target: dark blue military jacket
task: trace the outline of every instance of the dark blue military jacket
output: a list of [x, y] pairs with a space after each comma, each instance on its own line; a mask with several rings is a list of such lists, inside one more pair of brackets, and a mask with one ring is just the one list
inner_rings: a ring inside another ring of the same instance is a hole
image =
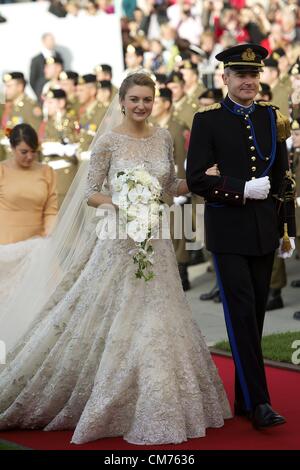
[[[244, 255], [263, 255], [271, 252], [278, 247], [280, 237], [283, 233], [283, 217], [289, 222], [289, 236], [295, 236], [295, 228], [293, 204], [286, 205], [283, 215], [283, 205], [279, 206], [276, 198], [286, 172], [289, 167], [285, 140], [286, 136], [280, 134], [276, 107], [263, 104], [255, 104], [248, 110], [238, 106], [227, 96], [221, 106], [196, 113], [194, 118], [187, 160], [187, 183], [191, 191], [205, 198], [205, 227], [207, 249], [216, 253], [232, 253]], [[266, 200], [244, 200], [243, 194], [246, 181], [266, 175], [270, 176], [271, 190]], [[217, 162], [221, 177], [205, 176], [205, 170]]]

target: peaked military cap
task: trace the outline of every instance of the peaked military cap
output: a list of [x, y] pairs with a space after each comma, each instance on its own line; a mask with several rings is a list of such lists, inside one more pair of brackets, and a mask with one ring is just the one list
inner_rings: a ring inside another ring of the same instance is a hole
[[98, 72], [101, 71], [106, 72], [112, 74], [112, 67], [110, 65], [106, 64], [101, 64], [97, 65], [94, 69], [94, 72]]
[[156, 90], [156, 97], [159, 97], [167, 100], [171, 102], [172, 104], [172, 92], [169, 88], [165, 87], [167, 88], [160, 88]]
[[130, 53], [134, 53], [138, 56], [142, 56], [144, 55], [144, 51], [142, 47], [138, 46], [134, 46], [133, 44], [129, 44], [126, 49], [126, 52]]
[[69, 71], [62, 71], [59, 75], [59, 80], [67, 80], [69, 79], [74, 81], [75, 85], [78, 83], [78, 79], [79, 75], [77, 72], [68, 70]]
[[11, 72], [9, 73], [5, 73], [3, 76], [3, 82], [6, 83], [10, 81], [11, 80], [16, 79], [23, 80], [25, 82], [24, 74], [21, 72]]
[[225, 68], [229, 67], [237, 71], [249, 71], [256, 72], [260, 70], [264, 65], [263, 60], [267, 57], [268, 53], [267, 49], [261, 46], [256, 44], [247, 43], [236, 46], [231, 47], [227, 49], [216, 55], [216, 59], [223, 62]]
[[60, 89], [50, 89], [46, 95], [47, 98], [62, 99], [66, 99], [66, 92], [64, 90]]
[[184, 83], [184, 79], [182, 74], [181, 72], [177, 72], [173, 71], [167, 78], [167, 83]]
[[112, 87], [112, 83], [108, 80], [100, 80], [102, 81], [98, 81], [98, 88], [103, 89], [110, 89], [110, 91]]
[[98, 82], [97, 81], [96, 75], [92, 74], [86, 74], [81, 76], [80, 76], [78, 80], [78, 84], [82, 85], [83, 84], [94, 83]]
[[285, 56], [286, 54], [284, 49], [280, 47], [278, 48], [277, 48], [273, 51], [271, 55], [272, 57], [273, 58], [278, 61], [280, 58]]
[[198, 71], [198, 69], [197, 64], [194, 63], [188, 60], [182, 60], [184, 61], [180, 64], [179, 68], [182, 69], [190, 69]]
[[262, 82], [260, 82], [259, 87], [259, 93], [264, 94], [272, 94], [271, 88], [269, 84]]
[[212, 89], [208, 89], [203, 92], [198, 98], [198, 99], [205, 98], [213, 99], [217, 102], [220, 102], [223, 98], [223, 93], [221, 89], [213, 88]]
[[49, 57], [45, 59], [45, 63], [49, 65], [56, 63], [59, 64], [63, 65], [63, 61], [60, 57], [56, 56], [51, 56], [53, 57]]
[[300, 118], [296, 119], [291, 122], [291, 130], [300, 130]]
[[278, 62], [275, 58], [271, 56], [272, 57], [270, 57], [264, 61], [265, 68], [266, 67], [274, 68], [278, 69]]
[[155, 73], [154, 76], [154, 81], [158, 82], [158, 84], [165, 85], [167, 81], [167, 75], [165, 74], [159, 73]]

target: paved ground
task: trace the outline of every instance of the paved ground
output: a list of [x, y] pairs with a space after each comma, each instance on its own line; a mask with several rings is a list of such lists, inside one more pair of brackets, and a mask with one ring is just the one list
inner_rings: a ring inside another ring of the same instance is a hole
[[[186, 293], [193, 312], [193, 315], [206, 339], [209, 346], [213, 345], [218, 341], [227, 338], [222, 306], [222, 304], [217, 304], [212, 301], [199, 301], [200, 293], [207, 292], [212, 288], [214, 281], [214, 274], [206, 272], [208, 263], [205, 263], [200, 265], [189, 267], [189, 273], [192, 289]], [[264, 331], [264, 336], [276, 332], [295, 331], [299, 331], [299, 340], [300, 338], [300, 320], [293, 320], [293, 312], [300, 309], [300, 288], [292, 288], [288, 285], [282, 292], [285, 307], [283, 309], [267, 312], [266, 317]], [[288, 284], [294, 279], [300, 279], [300, 261], [293, 259], [287, 262]]]

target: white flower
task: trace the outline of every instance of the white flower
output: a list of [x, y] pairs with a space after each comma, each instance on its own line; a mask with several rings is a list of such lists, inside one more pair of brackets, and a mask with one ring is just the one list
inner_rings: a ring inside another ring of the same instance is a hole
[[141, 185], [142, 184], [137, 184], [135, 187], [128, 192], [128, 198], [130, 202], [135, 203], [139, 203], [148, 204], [152, 196], [152, 195], [148, 188]]
[[135, 176], [138, 182], [145, 186], [151, 186], [152, 182], [152, 178], [150, 174], [146, 171], [144, 169], [140, 169], [135, 172]]
[[143, 222], [138, 220], [134, 220], [127, 223], [127, 231], [129, 236], [136, 242], [140, 243], [144, 241], [147, 237], [148, 228], [147, 225], [142, 223]]

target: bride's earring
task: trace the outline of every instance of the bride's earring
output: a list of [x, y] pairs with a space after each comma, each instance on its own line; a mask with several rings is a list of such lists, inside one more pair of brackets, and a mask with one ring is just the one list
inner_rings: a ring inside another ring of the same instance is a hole
[[124, 116], [125, 114], [125, 108], [126, 107], [122, 106], [121, 111]]

